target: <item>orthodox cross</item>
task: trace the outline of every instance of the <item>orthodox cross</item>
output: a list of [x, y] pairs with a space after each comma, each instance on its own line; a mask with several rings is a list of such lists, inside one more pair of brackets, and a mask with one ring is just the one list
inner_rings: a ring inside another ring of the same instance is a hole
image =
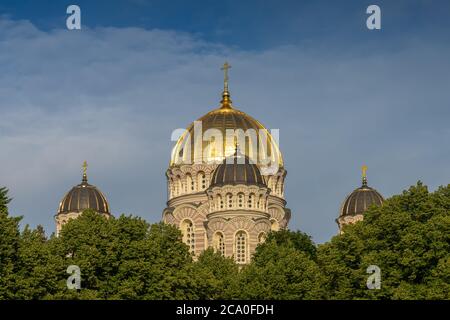
[[87, 161], [84, 161], [82, 166], [83, 170], [83, 175], [86, 175], [87, 173], [87, 168], [88, 166]]
[[362, 168], [362, 177], [365, 178], [367, 177], [366, 173], [368, 168], [366, 165], [363, 165]]
[[227, 63], [229, 62], [225, 62], [222, 68], [220, 69], [224, 71], [224, 87], [226, 92], [228, 89], [228, 79], [229, 81], [228, 75], [228, 71], [231, 67], [232, 66]]

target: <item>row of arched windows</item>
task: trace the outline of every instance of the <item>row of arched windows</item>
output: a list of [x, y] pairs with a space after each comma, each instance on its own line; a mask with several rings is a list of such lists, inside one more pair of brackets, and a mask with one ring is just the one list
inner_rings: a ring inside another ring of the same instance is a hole
[[[249, 248], [248, 235], [244, 230], [236, 232], [233, 245], [234, 246], [233, 251], [236, 263], [243, 264], [247, 263], [249, 259]], [[180, 227], [183, 237], [183, 242], [189, 247], [189, 251], [193, 254], [195, 254], [195, 230], [193, 222], [189, 219], [185, 219], [181, 224]], [[216, 250], [225, 256], [226, 252], [225, 240], [224, 235], [222, 232], [219, 231], [214, 234], [213, 241], [213, 245]], [[265, 233], [261, 232], [258, 236], [258, 242], [261, 243], [265, 241]]]
[[263, 195], [259, 195], [259, 197], [253, 193], [251, 193], [247, 196], [242, 192], [235, 195], [231, 193], [227, 193], [224, 198], [220, 194], [215, 197], [211, 197], [212, 205], [211, 203], [212, 210], [217, 211], [233, 209], [249, 209], [266, 210], [266, 199]]
[[[170, 197], [175, 197], [181, 195], [199, 191], [203, 191], [207, 189], [208, 185], [206, 174], [200, 170], [194, 177], [189, 173], [186, 174], [184, 180], [180, 175], [170, 178]], [[276, 178], [272, 177], [269, 182], [269, 187], [273, 193], [277, 195], [282, 196], [284, 191], [283, 188], [283, 178], [279, 176], [275, 179]]]
[[184, 194], [192, 193], [193, 192], [206, 190], [207, 186], [208, 188], [206, 174], [200, 171], [194, 178], [189, 172], [186, 175], [184, 180], [180, 175], [170, 178], [170, 198], [175, 197]]
[[[240, 264], [244, 264], [248, 262], [249, 258], [249, 249], [248, 236], [245, 231], [239, 231], [235, 234], [234, 245], [234, 249], [233, 253], [235, 258], [236, 263]], [[214, 248], [223, 255], [225, 255], [225, 245], [224, 236], [222, 232], [216, 232], [214, 236]], [[258, 242], [261, 243], [265, 241], [265, 233], [261, 232], [258, 236]]]

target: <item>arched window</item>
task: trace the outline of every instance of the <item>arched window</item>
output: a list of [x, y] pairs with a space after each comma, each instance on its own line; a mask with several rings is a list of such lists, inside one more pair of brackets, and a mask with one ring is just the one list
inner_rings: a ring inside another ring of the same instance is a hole
[[244, 231], [240, 231], [236, 234], [235, 239], [235, 258], [237, 263], [240, 264], [245, 264], [247, 261], [248, 252], [247, 251], [247, 235]]
[[244, 195], [243, 193], [239, 193], [238, 196], [238, 207], [241, 208], [243, 207], [244, 201]]
[[233, 197], [231, 193], [228, 193], [226, 196], [227, 204], [227, 208], [230, 209], [233, 207]]
[[224, 205], [221, 195], [219, 195], [221, 194], [217, 195], [216, 204], [217, 202], [216, 209], [221, 210], [223, 209]]
[[223, 255], [225, 255], [225, 248], [224, 235], [220, 232], [216, 232], [214, 236], [214, 248]]
[[266, 238], [266, 234], [263, 232], [261, 232], [258, 236], [258, 243], [260, 244], [264, 242]]
[[275, 184], [274, 189], [275, 187], [275, 194], [278, 194], [279, 192], [279, 185], [280, 177], [278, 176], [276, 181]]
[[207, 186], [206, 185], [206, 174], [203, 172], [199, 172], [198, 175], [198, 185], [200, 189], [201, 190], [205, 190]]
[[217, 201], [214, 201], [214, 199], [212, 195], [209, 199], [210, 200], [211, 208], [212, 210], [216, 210], [218, 208], [217, 203]]
[[282, 178], [279, 177], [277, 181], [277, 193], [280, 195], [282, 195], [283, 190], [282, 189], [283, 185], [283, 181]]
[[264, 210], [263, 205], [264, 200], [262, 195], [261, 196], [260, 194], [258, 203], [258, 207], [260, 210]]
[[186, 176], [186, 192], [190, 192], [194, 191], [194, 182], [190, 173], [187, 173]]
[[255, 195], [252, 193], [251, 193], [248, 198], [248, 208], [250, 208], [250, 209], [254, 207], [254, 205]]
[[276, 189], [275, 191], [275, 177], [272, 176], [270, 179], [270, 189], [273, 190], [271, 191], [275, 193]]
[[177, 176], [177, 184], [178, 194], [182, 194], [183, 193], [183, 189], [181, 177], [179, 176]]
[[185, 219], [181, 224], [180, 228], [182, 232], [183, 236], [183, 242], [189, 246], [189, 249], [191, 253], [195, 253], [195, 233], [194, 226], [192, 221], [188, 219]]

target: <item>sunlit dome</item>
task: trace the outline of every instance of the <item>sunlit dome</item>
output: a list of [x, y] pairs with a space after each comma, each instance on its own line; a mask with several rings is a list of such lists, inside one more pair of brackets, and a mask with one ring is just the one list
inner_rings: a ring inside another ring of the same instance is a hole
[[[268, 130], [258, 121], [247, 114], [239, 110], [232, 105], [228, 88], [226, 82], [220, 107], [209, 112], [190, 125], [179, 139], [172, 151], [170, 166], [199, 163], [210, 164], [220, 164], [225, 158], [234, 154], [236, 144], [239, 144], [240, 149], [250, 160], [261, 168], [274, 166], [283, 167], [283, 159], [277, 143]], [[239, 136], [236, 140], [233, 134], [234, 129]]]

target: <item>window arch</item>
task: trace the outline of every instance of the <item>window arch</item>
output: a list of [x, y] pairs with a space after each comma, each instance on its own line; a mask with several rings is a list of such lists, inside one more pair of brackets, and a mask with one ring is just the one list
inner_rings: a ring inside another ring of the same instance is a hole
[[192, 177], [190, 173], [187, 173], [186, 176], [186, 192], [190, 192], [194, 191], [194, 179], [193, 181]]
[[277, 194], [282, 195], [283, 189], [282, 191], [283, 185], [283, 180], [280, 176], [277, 181]]
[[247, 235], [244, 231], [240, 231], [236, 233], [235, 238], [235, 259], [238, 264], [244, 264], [247, 262], [248, 252], [247, 245], [248, 247]]
[[219, 232], [216, 232], [214, 236], [214, 248], [223, 255], [225, 255], [225, 246], [224, 237], [223, 233]]
[[216, 209], [221, 210], [225, 209], [224, 208], [224, 203], [221, 195], [219, 195], [221, 194], [217, 195], [216, 204]]
[[206, 174], [203, 172], [199, 172], [197, 176], [198, 178], [198, 186], [199, 190], [205, 190], [207, 186], [206, 185]]
[[233, 197], [231, 193], [229, 193], [226, 195], [227, 207], [229, 209], [231, 209], [233, 206]]
[[260, 195], [259, 198], [258, 203], [258, 207], [260, 210], [264, 210], [263, 205], [264, 200], [262, 195]]
[[185, 219], [181, 224], [180, 228], [182, 232], [183, 236], [183, 242], [189, 246], [189, 250], [191, 253], [195, 253], [195, 231], [194, 226], [192, 221], [188, 219]]
[[170, 181], [170, 196], [173, 197], [174, 197], [175, 193], [175, 187], [173, 178], [171, 178]]
[[251, 192], [248, 198], [248, 202], [247, 205], [249, 209], [251, 209], [255, 207], [255, 195], [252, 193]]
[[277, 178], [274, 186], [275, 190], [274, 190], [276, 194], [279, 194], [279, 185], [280, 177], [278, 176]]
[[243, 208], [244, 206], [244, 194], [242, 193], [238, 193], [238, 206], [239, 208]]
[[177, 179], [177, 184], [178, 194], [182, 194], [183, 192], [183, 187], [181, 178], [178, 174]]

